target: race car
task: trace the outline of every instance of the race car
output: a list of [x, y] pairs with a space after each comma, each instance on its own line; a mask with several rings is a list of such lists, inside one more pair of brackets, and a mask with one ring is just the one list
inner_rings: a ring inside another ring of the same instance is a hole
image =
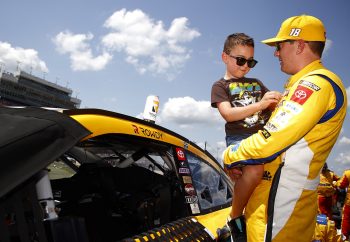
[[213, 156], [183, 136], [156, 124], [122, 114], [100, 109], [80, 109], [55, 111], [32, 107], [18, 108], [0, 107], [0, 155], [1, 159], [0, 212], [2, 222], [0, 226], [0, 241], [53, 241], [58, 242], [77, 241], [81, 242], [130, 241], [214, 241], [218, 238], [217, 230], [223, 227], [230, 210], [233, 184]]

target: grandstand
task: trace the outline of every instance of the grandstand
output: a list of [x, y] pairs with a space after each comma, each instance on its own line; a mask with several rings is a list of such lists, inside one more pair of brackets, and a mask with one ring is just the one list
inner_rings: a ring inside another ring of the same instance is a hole
[[68, 109], [75, 108], [79, 108], [81, 101], [80, 99], [72, 97], [72, 90], [50, 82], [23, 71], [17, 71], [16, 75], [10, 72], [0, 72], [0, 105], [13, 106], [35, 106], [42, 107], [63, 108]]

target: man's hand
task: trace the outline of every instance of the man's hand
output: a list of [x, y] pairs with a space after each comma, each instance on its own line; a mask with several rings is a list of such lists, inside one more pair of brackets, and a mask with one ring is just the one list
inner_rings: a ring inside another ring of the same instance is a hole
[[224, 151], [222, 155], [222, 158], [224, 166], [224, 170], [226, 174], [230, 177], [232, 181], [237, 181], [242, 175], [243, 174], [241, 169], [242, 165], [243, 164], [237, 164], [230, 162], [230, 160], [228, 154], [231, 152], [235, 152], [238, 148], [240, 144], [240, 142], [236, 143], [227, 147]]
[[227, 175], [231, 178], [231, 180], [235, 181], [239, 179], [242, 175], [243, 174], [241, 168], [232, 168], [228, 169], [225, 165], [224, 168], [224, 170]]

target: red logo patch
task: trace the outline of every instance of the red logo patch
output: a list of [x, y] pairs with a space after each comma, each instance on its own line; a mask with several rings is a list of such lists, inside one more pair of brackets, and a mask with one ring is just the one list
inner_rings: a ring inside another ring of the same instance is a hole
[[314, 91], [303, 86], [299, 85], [298, 86], [294, 92], [291, 98], [291, 100], [300, 104], [303, 105], [312, 94]]
[[178, 160], [185, 160], [185, 155], [183, 149], [179, 148], [176, 148], [176, 151]]

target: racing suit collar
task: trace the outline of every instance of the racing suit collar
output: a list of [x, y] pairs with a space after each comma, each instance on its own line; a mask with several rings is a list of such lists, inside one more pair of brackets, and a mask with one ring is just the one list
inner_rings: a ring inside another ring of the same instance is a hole
[[319, 69], [324, 68], [322, 64], [321, 60], [315, 60], [306, 66], [301, 70], [297, 73], [290, 77], [285, 86], [285, 88], [289, 88], [292, 86], [305, 75], [315, 70]]

